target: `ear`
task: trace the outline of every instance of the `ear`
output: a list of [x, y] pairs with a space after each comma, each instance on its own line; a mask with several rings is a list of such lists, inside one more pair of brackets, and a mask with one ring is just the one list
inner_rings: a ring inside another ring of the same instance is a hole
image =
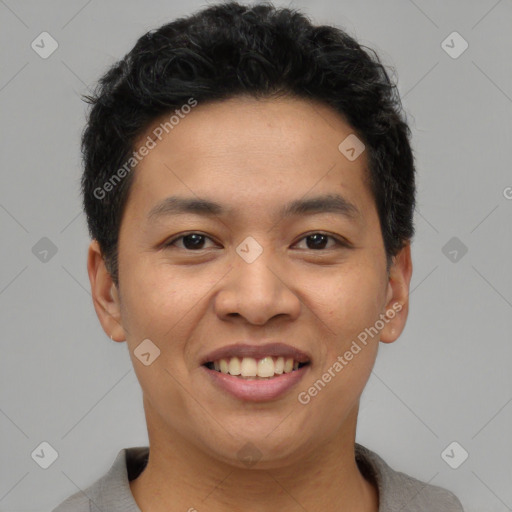
[[399, 337], [405, 326], [409, 309], [409, 290], [412, 273], [412, 261], [411, 257], [410, 242], [406, 246], [401, 249], [394, 258], [389, 273], [388, 290], [385, 310], [381, 312], [387, 317], [387, 322], [384, 318], [385, 325], [380, 334], [380, 341], [387, 343], [391, 343]]
[[95, 239], [91, 241], [88, 251], [87, 268], [90, 282], [94, 308], [105, 333], [114, 341], [124, 341], [126, 338], [124, 329], [121, 322], [121, 311], [118, 291], [106, 266], [98, 243]]

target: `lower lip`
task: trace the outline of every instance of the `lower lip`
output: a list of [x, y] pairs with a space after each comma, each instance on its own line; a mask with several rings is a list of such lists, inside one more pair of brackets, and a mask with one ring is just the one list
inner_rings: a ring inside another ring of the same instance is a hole
[[257, 379], [251, 380], [241, 378], [213, 370], [206, 367], [202, 366], [216, 386], [241, 400], [256, 402], [262, 402], [274, 400], [284, 394], [300, 381], [308, 370], [310, 365], [309, 364], [289, 373], [284, 373], [269, 379]]

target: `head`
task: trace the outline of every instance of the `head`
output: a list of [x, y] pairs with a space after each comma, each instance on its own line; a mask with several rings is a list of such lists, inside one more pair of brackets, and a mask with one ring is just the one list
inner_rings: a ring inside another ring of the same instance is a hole
[[[263, 4], [248, 6], [231, 3], [210, 6], [192, 16], [176, 20], [142, 36], [131, 51], [102, 77], [94, 95], [86, 98], [92, 105], [82, 143], [84, 166], [82, 190], [91, 239], [88, 266], [96, 311], [106, 333], [119, 341], [126, 340], [143, 393], [150, 432], [174, 432], [211, 455], [230, 462], [246, 438], [258, 446], [266, 463], [296, 456], [333, 437], [350, 417], [355, 421], [359, 398], [369, 377], [380, 342], [393, 342], [404, 328], [408, 310], [408, 291], [412, 268], [410, 257], [415, 199], [414, 166], [409, 129], [403, 115], [398, 94], [378, 56], [338, 28], [314, 25], [298, 11]], [[241, 400], [213, 384], [204, 361], [213, 351], [234, 344], [260, 345], [282, 341], [300, 351], [308, 359], [299, 384], [278, 397], [257, 401]], [[149, 340], [153, 359], [147, 366], [136, 355], [142, 340]], [[334, 363], [350, 350], [353, 355], [339, 371]], [[293, 410], [280, 430], [276, 425]], [[355, 144], [357, 157], [345, 150]], [[316, 392], [307, 392], [320, 379]]]

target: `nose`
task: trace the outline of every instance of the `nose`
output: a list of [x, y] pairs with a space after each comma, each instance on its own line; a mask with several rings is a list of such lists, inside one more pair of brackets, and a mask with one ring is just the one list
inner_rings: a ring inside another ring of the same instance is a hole
[[293, 277], [277, 260], [270, 251], [264, 250], [257, 259], [249, 263], [237, 254], [234, 254], [233, 268], [222, 282], [224, 286], [216, 293], [214, 306], [216, 314], [224, 321], [234, 317], [243, 317], [247, 322], [257, 325], [264, 325], [272, 318], [280, 315], [292, 320], [299, 316], [301, 308], [301, 301], [293, 290], [295, 283]]

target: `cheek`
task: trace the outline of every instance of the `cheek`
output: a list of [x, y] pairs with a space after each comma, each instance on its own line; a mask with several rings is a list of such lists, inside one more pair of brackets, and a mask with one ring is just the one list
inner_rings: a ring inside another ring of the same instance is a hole
[[[341, 366], [329, 363], [324, 374], [319, 379], [315, 381], [316, 387], [320, 388], [316, 397], [318, 407], [324, 410], [324, 414], [319, 415], [324, 418], [330, 418], [331, 425], [334, 429], [338, 428], [345, 419], [347, 414], [352, 410], [359, 400], [371, 374], [377, 353], [377, 345], [370, 345], [364, 346], [360, 344], [361, 351], [353, 356], [351, 360], [344, 363], [338, 362]], [[321, 385], [318, 380], [323, 381]]]
[[201, 308], [202, 300], [215, 281], [211, 274], [203, 278], [199, 277], [199, 273], [192, 268], [187, 269], [174, 267], [165, 262], [157, 261], [154, 257], [145, 259], [138, 256], [139, 260], [135, 266], [135, 255], [133, 264], [125, 267], [125, 291], [123, 297], [128, 315], [128, 320], [137, 332], [146, 331], [157, 337], [171, 335], [175, 325], [178, 330], [184, 322], [177, 322], [187, 315], [194, 316], [196, 310]]
[[[354, 349], [358, 353], [353, 353], [349, 348], [353, 345], [349, 343], [339, 352], [334, 351], [328, 358], [323, 366], [300, 391], [299, 401], [305, 409], [308, 424], [305, 431], [313, 430], [321, 433], [325, 438], [329, 438], [339, 432], [349, 415], [355, 414], [360, 397], [367, 383], [374, 365], [379, 344], [369, 344], [365, 346], [359, 343], [359, 348]], [[352, 354], [349, 361], [346, 357], [347, 349]], [[343, 357], [341, 362], [337, 356]]]
[[[379, 343], [377, 337], [361, 341], [357, 335], [364, 330], [365, 321], [361, 317], [361, 311], [354, 309], [354, 314], [359, 315], [358, 320], [354, 325], [346, 326], [339, 323], [336, 338], [332, 337], [332, 342], [326, 350], [325, 356], [315, 370], [314, 374], [307, 385], [311, 387], [302, 390], [306, 395], [303, 399], [311, 402], [312, 410], [316, 411], [315, 417], [324, 418], [322, 428], [333, 432], [338, 429], [357, 403], [370, 377], [377, 356]], [[350, 322], [349, 316], [350, 312], [346, 311], [347, 324]]]
[[[190, 277], [184, 276], [182, 272], [173, 271], [169, 265], [157, 264], [154, 261], [145, 265], [143, 259], [136, 265], [126, 266], [123, 299], [123, 324], [128, 327], [127, 339], [133, 366], [144, 394], [154, 410], [162, 410], [171, 406], [172, 410], [185, 410], [185, 406], [182, 388], [178, 383], [186, 381], [187, 373], [183, 363], [183, 353], [193, 328], [193, 320], [202, 307], [200, 299], [206, 292], [208, 283], [202, 285], [203, 289]], [[141, 342], [148, 339], [155, 345], [149, 345], [150, 357], [155, 359], [149, 365], [145, 365], [137, 356], [138, 348]]]
[[378, 351], [378, 336], [369, 336], [365, 330], [374, 325], [381, 310], [385, 287], [380, 270], [370, 265], [357, 265], [343, 272], [324, 289], [323, 303], [329, 314], [326, 322], [331, 330], [332, 343], [328, 344], [325, 359], [319, 372], [320, 379], [315, 382], [317, 407], [324, 409], [327, 417], [331, 413], [331, 427], [335, 428], [344, 420], [346, 415], [357, 402], [371, 374]]
[[341, 349], [361, 332], [373, 325], [378, 318], [385, 296], [385, 283], [377, 270], [371, 267], [354, 266], [350, 268], [346, 267], [337, 274], [333, 272], [330, 276], [316, 291], [314, 302], [316, 306], [316, 312], [323, 319], [337, 341], [336, 348]]

